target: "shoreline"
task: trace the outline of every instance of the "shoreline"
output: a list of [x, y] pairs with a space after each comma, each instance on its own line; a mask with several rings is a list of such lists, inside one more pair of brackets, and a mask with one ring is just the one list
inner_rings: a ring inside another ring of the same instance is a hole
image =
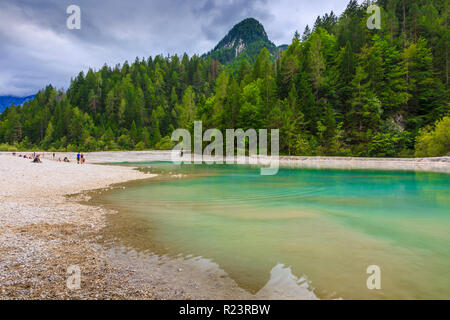
[[442, 173], [450, 173], [450, 157], [420, 158], [366, 158], [344, 157], [305, 157], [293, 156], [295, 157], [282, 156], [280, 159], [280, 166], [315, 168], [362, 170], [374, 170], [397, 171], [439, 172]]
[[[375, 158], [353, 157], [302, 156], [301, 156], [279, 156], [279, 167], [334, 169], [365, 170], [396, 170], [409, 171], [432, 172], [450, 173], [450, 156], [423, 158]], [[154, 161], [172, 161], [172, 151], [113, 151], [91, 152], [84, 153], [87, 159], [87, 164], [95, 164], [126, 163]], [[249, 157], [248, 156], [237, 159], [243, 162], [257, 161], [266, 163], [272, 159], [270, 156], [255, 156]], [[72, 152], [55, 152], [55, 159], [67, 157], [73, 162], [76, 162], [76, 153]], [[36, 152], [42, 155], [41, 159], [53, 160], [52, 156], [53, 152]], [[11, 152], [0, 152], [0, 156], [5, 155], [11, 155]], [[17, 152], [17, 154], [30, 154], [30, 152]], [[205, 161], [211, 161], [211, 158], [204, 157]], [[224, 156], [223, 161], [225, 162], [228, 158]]]
[[[67, 163], [50, 160], [52, 153], [45, 153], [40, 164], [32, 163], [30, 159], [14, 157], [9, 153], [0, 153], [0, 180], [5, 187], [0, 190], [0, 253], [2, 257], [0, 264], [0, 300], [7, 299], [274, 299], [281, 296], [273, 296], [270, 289], [252, 294], [240, 288], [212, 261], [198, 257], [188, 259], [160, 257], [149, 252], [143, 253], [117, 244], [107, 249], [101, 245], [106, 224], [106, 216], [114, 212], [96, 203], [89, 203], [89, 193], [111, 188], [129, 182], [153, 178], [157, 175], [144, 173], [131, 166], [98, 165], [115, 162], [159, 161], [170, 160], [170, 152], [145, 151], [141, 152], [116, 152], [86, 153], [87, 164], [79, 165], [74, 161]], [[352, 169], [414, 170], [450, 173], [450, 157], [422, 159], [379, 159], [304, 157], [280, 157], [280, 165], [323, 168]], [[68, 267], [74, 265], [79, 266], [82, 273], [80, 290], [69, 290], [66, 285]], [[73, 160], [73, 153], [57, 153], [56, 157], [67, 156]], [[305, 299], [315, 299], [303, 291], [299, 297]], [[300, 298], [285, 295], [281, 298]], [[277, 272], [284, 272], [281, 266]]]

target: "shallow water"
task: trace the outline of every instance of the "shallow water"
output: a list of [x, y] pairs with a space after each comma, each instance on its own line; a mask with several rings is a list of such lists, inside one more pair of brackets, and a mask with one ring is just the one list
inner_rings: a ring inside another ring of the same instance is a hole
[[[115, 234], [136, 248], [161, 254], [203, 257], [216, 263], [241, 287], [255, 294], [270, 282], [271, 287], [284, 286], [287, 281], [271, 279], [271, 272], [283, 265], [290, 268], [290, 272], [300, 285], [305, 286], [319, 298], [368, 299], [392, 298], [407, 299], [450, 299], [450, 182], [448, 174], [412, 172], [360, 171], [296, 169], [281, 168], [277, 176], [261, 176], [258, 167], [221, 165], [187, 165], [177, 166], [170, 163], [154, 162], [134, 164], [162, 174], [157, 179], [128, 185], [125, 189], [114, 189], [100, 195], [100, 200], [108, 206], [119, 210], [119, 215], [110, 216], [111, 223], [120, 226]], [[366, 283], [369, 274], [365, 272], [369, 265], [378, 265], [381, 270], [381, 290], [368, 290]]]

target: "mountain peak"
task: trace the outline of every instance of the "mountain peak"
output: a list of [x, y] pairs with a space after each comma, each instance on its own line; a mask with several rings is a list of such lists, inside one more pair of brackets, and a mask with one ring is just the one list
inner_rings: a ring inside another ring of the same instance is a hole
[[2, 113], [6, 108], [11, 106], [14, 105], [21, 105], [35, 97], [35, 95], [33, 95], [22, 97], [8, 95], [6, 96], [0, 96], [0, 113]]
[[235, 60], [242, 55], [251, 60], [253, 60], [265, 46], [272, 54], [276, 54], [277, 48], [269, 39], [262, 24], [257, 20], [253, 18], [247, 18], [236, 24], [221, 41], [217, 44], [213, 50], [206, 55], [218, 60], [223, 64], [227, 64]]
[[235, 25], [221, 41], [217, 45], [214, 49], [215, 50], [232, 47], [234, 42], [234, 44], [241, 42], [247, 44], [257, 41], [271, 42], [268, 37], [262, 24], [257, 20], [253, 18], [247, 18]]

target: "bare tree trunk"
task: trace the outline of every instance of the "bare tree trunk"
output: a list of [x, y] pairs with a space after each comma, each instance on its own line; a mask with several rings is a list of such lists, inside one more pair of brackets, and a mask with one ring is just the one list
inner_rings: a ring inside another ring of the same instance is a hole
[[[402, 0], [403, 10], [403, 32], [404, 46], [405, 51], [406, 49], [406, 13], [405, 0]], [[408, 58], [405, 62], [406, 72], [406, 76], [405, 74], [406, 80], [406, 82], [409, 83], [409, 63]]]
[[446, 83], [448, 87], [449, 79], [449, 69], [448, 52], [448, 43], [446, 40]]
[[415, 12], [414, 21], [414, 42], [417, 43], [417, 15]]
[[390, 25], [390, 39], [392, 43], [393, 40], [393, 27], [392, 20], [391, 18]]
[[402, 0], [403, 8], [403, 32], [404, 44], [404, 48], [406, 48], [406, 13], [405, 0]]
[[446, 0], [445, 5], [446, 3], [445, 14], [445, 28], [446, 32], [445, 37], [445, 51], [446, 67], [446, 83], [448, 88], [449, 78], [449, 70], [448, 51], [448, 3]]

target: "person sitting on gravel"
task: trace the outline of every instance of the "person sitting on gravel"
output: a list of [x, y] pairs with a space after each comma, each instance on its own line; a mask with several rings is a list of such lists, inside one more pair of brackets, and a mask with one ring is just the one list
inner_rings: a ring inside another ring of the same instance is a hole
[[66, 162], [70, 162], [68, 158], [66, 156], [63, 161]]
[[34, 158], [33, 163], [41, 163], [40, 156], [38, 155]]

